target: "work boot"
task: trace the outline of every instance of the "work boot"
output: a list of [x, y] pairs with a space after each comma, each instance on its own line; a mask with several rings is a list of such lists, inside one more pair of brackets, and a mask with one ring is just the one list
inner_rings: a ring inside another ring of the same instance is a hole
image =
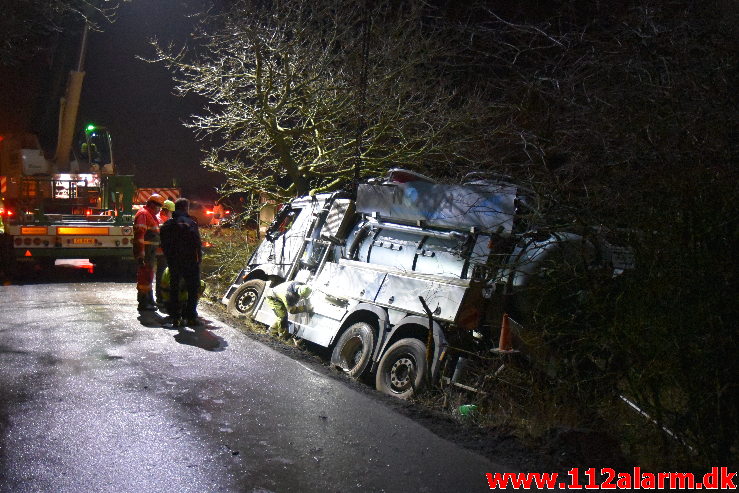
[[137, 295], [138, 307], [138, 311], [157, 311], [157, 306], [153, 302], [153, 297], [150, 303], [146, 293], [139, 292]]
[[281, 330], [281, 325], [279, 321], [276, 322], [268, 328], [268, 335], [275, 338], [279, 337]]

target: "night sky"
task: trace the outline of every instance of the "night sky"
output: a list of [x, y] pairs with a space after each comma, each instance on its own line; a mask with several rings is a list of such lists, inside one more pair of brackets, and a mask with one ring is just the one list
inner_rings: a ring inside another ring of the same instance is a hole
[[180, 45], [187, 40], [194, 21], [186, 16], [188, 10], [204, 2], [188, 0], [186, 7], [182, 0], [136, 0], [122, 6], [117, 22], [105, 27], [105, 31], [91, 34], [85, 66], [86, 73], [78, 119], [78, 127], [91, 122], [108, 127], [112, 132], [115, 158], [119, 174], [134, 174], [137, 186], [171, 186], [174, 179], [183, 189], [183, 194], [189, 198], [212, 199], [216, 197], [215, 187], [224, 181], [222, 176], [204, 169], [199, 164], [202, 153], [192, 131], [181, 123], [204, 105], [202, 100], [181, 98], [173, 95], [173, 83], [170, 74], [163, 65], [147, 63], [136, 58], [137, 54], [152, 59], [154, 51], [147, 40], [156, 36], [165, 45], [171, 40]]

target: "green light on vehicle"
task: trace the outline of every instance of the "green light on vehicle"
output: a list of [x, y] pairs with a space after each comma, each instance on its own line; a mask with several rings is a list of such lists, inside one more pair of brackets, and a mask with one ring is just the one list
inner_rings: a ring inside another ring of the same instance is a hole
[[86, 127], [87, 132], [88, 131], [92, 131], [96, 129], [95, 125], [91, 124]]

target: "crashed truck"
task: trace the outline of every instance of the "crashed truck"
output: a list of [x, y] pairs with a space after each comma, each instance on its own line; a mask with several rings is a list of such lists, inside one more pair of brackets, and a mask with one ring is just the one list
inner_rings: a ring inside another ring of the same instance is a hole
[[[263, 240], [222, 298], [230, 313], [270, 325], [276, 316], [264, 301], [272, 286], [295, 279], [312, 287], [309, 312], [288, 315], [292, 335], [332, 350], [331, 363], [345, 370], [352, 377], [373, 376], [378, 391], [406, 399], [427, 382], [441, 381], [465, 387], [458, 378], [469, 354], [483, 352], [505, 353], [510, 348], [499, 332], [510, 329], [511, 296], [531, 283], [547, 260], [565, 252], [582, 258], [584, 251], [589, 266], [608, 269], [615, 275], [629, 267], [628, 252], [603, 240], [596, 244], [575, 233], [533, 231], [528, 218], [535, 206], [531, 193], [505, 179], [472, 177], [460, 185], [443, 184], [411, 171], [393, 169], [386, 177], [359, 184], [355, 192], [341, 192], [296, 198], [280, 210]], [[512, 329], [512, 342], [518, 342]]]

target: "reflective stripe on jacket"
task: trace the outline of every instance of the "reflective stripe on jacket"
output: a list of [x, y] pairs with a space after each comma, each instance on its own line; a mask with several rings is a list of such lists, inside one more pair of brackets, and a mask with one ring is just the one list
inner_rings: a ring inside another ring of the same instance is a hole
[[156, 250], [160, 243], [160, 237], [159, 222], [153, 210], [147, 205], [140, 209], [136, 214], [134, 220], [134, 228], [133, 253], [136, 258], [143, 258], [147, 261], [153, 261], [156, 254]]

